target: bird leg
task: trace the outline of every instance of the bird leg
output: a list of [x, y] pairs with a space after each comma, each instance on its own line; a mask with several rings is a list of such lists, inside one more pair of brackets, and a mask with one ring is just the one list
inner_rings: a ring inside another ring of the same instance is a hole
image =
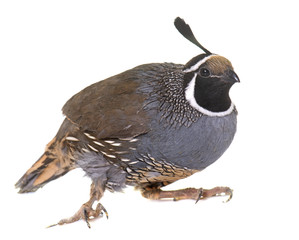
[[228, 196], [228, 199], [224, 202], [229, 202], [227, 201], [231, 200], [233, 194], [233, 190], [228, 187], [216, 187], [211, 189], [207, 189], [199, 188], [200, 189], [193, 188], [189, 188], [177, 190], [164, 191], [160, 189], [154, 188], [144, 188], [142, 192], [142, 195], [146, 198], [153, 200], [159, 200], [172, 199], [175, 201], [186, 199], [192, 199], [196, 201], [196, 203], [200, 200], [205, 199], [216, 196]]
[[49, 227], [71, 223], [75, 222], [79, 220], [85, 220], [86, 223], [89, 228], [91, 227], [89, 221], [103, 216], [103, 212], [104, 212], [108, 220], [108, 213], [104, 207], [101, 203], [98, 203], [95, 209], [92, 208], [93, 203], [98, 200], [102, 197], [104, 192], [103, 188], [99, 187], [100, 186], [93, 183], [92, 182], [90, 194], [90, 199], [80, 207], [80, 208], [72, 217], [63, 219], [61, 220], [56, 224], [50, 225]]

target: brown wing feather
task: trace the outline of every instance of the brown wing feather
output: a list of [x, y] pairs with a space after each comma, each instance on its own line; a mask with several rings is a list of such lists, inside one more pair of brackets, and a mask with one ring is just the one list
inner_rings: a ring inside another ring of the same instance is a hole
[[63, 108], [63, 112], [70, 121], [79, 126], [81, 130], [93, 132], [93, 133], [98, 139], [113, 138], [124, 138], [131, 137], [145, 133], [149, 131], [147, 114], [143, 109], [143, 105], [146, 95], [137, 91], [141, 81], [137, 70], [132, 69], [117, 75], [91, 85], [78, 93], [68, 100]]

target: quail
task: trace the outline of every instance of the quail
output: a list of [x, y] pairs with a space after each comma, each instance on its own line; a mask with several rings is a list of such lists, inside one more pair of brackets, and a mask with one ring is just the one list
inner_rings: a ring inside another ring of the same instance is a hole
[[[103, 205], [99, 202], [106, 189], [112, 192], [121, 190], [127, 186], [133, 186], [139, 190], [144, 197], [157, 200], [162, 199], [170, 200], [193, 199], [197, 201], [214, 196], [225, 195], [230, 199], [233, 191], [228, 187], [216, 187], [211, 189], [195, 188], [190, 188], [168, 191], [160, 189], [176, 181], [187, 177], [204, 169], [221, 157], [233, 140], [236, 131], [237, 119], [237, 111], [229, 96], [229, 91], [233, 84], [239, 81], [230, 61], [223, 57], [212, 53], [202, 46], [196, 39], [189, 25], [182, 19], [178, 17], [174, 22], [176, 28], [183, 36], [201, 49], [204, 53], [192, 58], [187, 64], [159, 63], [144, 64], [88, 86], [68, 100], [62, 108], [65, 118], [56, 135], [46, 147], [45, 152], [21, 178], [15, 185], [19, 189], [19, 193], [34, 192], [49, 182], [58, 178], [76, 168], [81, 168], [92, 181], [90, 192], [90, 198], [72, 217], [60, 220], [56, 225], [61, 225], [81, 220], [85, 220], [88, 226], [90, 220], [108, 214]], [[98, 201], [96, 207], [91, 206]]]

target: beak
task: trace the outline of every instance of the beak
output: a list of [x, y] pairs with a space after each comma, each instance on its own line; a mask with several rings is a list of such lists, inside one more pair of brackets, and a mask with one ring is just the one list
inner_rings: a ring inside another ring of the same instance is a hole
[[228, 70], [226, 74], [226, 77], [225, 77], [227, 81], [234, 83], [238, 82], [239, 84], [240, 80], [236, 73], [232, 70]]

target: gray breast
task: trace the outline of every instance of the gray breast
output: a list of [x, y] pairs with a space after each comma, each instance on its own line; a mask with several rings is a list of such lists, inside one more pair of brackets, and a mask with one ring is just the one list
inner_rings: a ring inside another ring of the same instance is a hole
[[179, 128], [168, 127], [159, 121], [153, 121], [152, 126], [152, 131], [145, 135], [139, 137], [141, 141], [138, 141], [138, 152], [148, 153], [156, 159], [160, 159], [173, 164], [191, 169], [202, 170], [214, 162], [224, 153], [231, 143], [236, 131], [236, 112], [232, 112], [230, 115], [222, 117], [215, 117], [201, 116], [198, 121], [193, 123], [189, 126], [182, 126]]

